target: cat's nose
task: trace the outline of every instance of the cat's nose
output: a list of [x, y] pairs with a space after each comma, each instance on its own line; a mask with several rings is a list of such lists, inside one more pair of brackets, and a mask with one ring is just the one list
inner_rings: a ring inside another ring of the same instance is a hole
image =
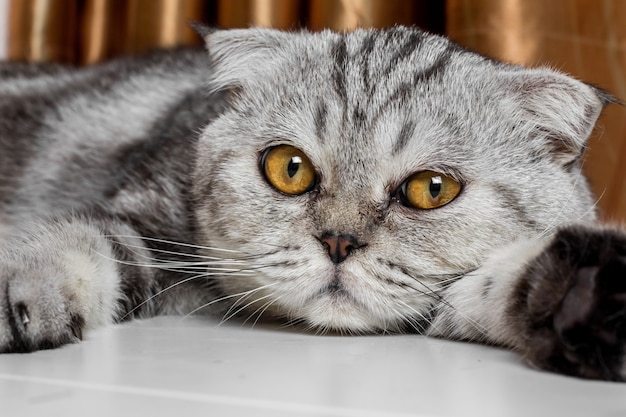
[[348, 234], [341, 234], [325, 233], [319, 240], [327, 250], [329, 256], [333, 263], [338, 264], [342, 262], [356, 249], [365, 245], [359, 244], [357, 239], [353, 236]]

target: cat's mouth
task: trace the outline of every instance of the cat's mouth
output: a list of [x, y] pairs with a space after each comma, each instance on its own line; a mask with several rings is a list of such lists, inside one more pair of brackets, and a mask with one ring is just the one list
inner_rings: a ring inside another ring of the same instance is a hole
[[355, 303], [356, 301], [354, 298], [346, 288], [339, 277], [339, 274], [336, 273], [334, 279], [327, 285], [320, 290], [318, 297], [331, 297], [332, 299], [339, 300], [349, 301]]
[[311, 301], [315, 303], [320, 303], [328, 308], [328, 310], [333, 310], [337, 309], [342, 311], [349, 316], [349, 312], [355, 313], [357, 311], [362, 313], [368, 310], [366, 306], [359, 300], [343, 281], [340, 273], [337, 272], [332, 280], [328, 284], [324, 286], [315, 294], [311, 297]]

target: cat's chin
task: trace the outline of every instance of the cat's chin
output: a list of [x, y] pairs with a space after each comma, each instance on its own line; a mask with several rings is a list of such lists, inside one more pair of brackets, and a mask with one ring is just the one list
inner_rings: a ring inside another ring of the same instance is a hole
[[371, 312], [348, 293], [344, 291], [335, 291], [321, 294], [301, 309], [300, 315], [310, 327], [316, 330], [324, 332], [335, 332], [345, 334], [367, 334], [380, 332], [383, 327], [381, 320], [374, 318]]

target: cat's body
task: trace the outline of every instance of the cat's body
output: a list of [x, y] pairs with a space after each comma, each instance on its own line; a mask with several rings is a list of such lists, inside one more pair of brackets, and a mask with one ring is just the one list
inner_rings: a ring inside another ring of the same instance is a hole
[[124, 60], [76, 72], [58, 68], [0, 66], [0, 351], [25, 351], [63, 344], [80, 338], [82, 330], [138, 315], [204, 312], [252, 319], [271, 317], [344, 333], [420, 331], [435, 335], [501, 344], [517, 349], [539, 367], [586, 377], [625, 379], [626, 318], [624, 314], [626, 238], [619, 232], [595, 228], [594, 200], [580, 170], [580, 157], [597, 116], [610, 98], [596, 89], [547, 69], [528, 70], [487, 60], [441, 38], [403, 27], [382, 31], [359, 31], [349, 34], [247, 30], [206, 33], [210, 58], [202, 52], [182, 51]]

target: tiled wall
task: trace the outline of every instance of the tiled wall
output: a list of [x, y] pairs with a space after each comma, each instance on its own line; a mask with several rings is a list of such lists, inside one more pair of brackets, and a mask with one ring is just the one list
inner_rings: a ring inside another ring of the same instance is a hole
[[[530, 65], [547, 65], [561, 70], [606, 89], [623, 101], [626, 101], [626, 0], [448, 0], [447, 11], [447, 29], [450, 37], [463, 45], [493, 57]], [[598, 204], [605, 219], [626, 221], [626, 107], [611, 104], [605, 111], [598, 124], [596, 132], [590, 141], [585, 166], [596, 194], [602, 197]]]

